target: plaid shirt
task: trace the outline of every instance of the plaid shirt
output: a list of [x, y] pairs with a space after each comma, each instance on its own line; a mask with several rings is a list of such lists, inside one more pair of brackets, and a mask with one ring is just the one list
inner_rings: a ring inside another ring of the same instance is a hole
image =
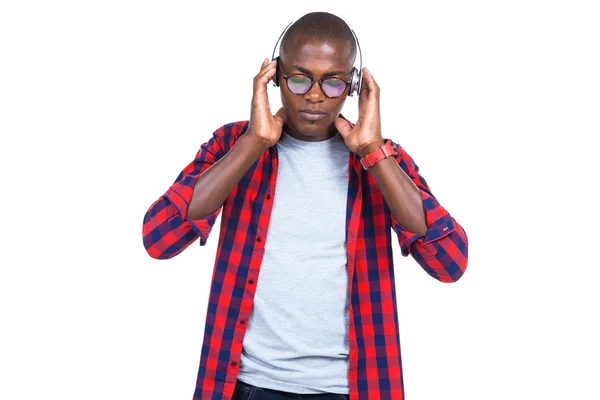
[[[217, 216], [222, 210], [221, 227], [209, 298], [199, 370], [193, 400], [230, 400], [236, 384], [244, 336], [252, 308], [273, 205], [278, 166], [277, 146], [272, 146], [251, 166], [231, 192], [221, 208], [198, 220], [189, 219], [186, 215], [197, 177], [228, 152], [239, 137], [245, 133], [249, 121], [240, 121], [222, 126], [201, 146], [194, 159], [181, 172], [166, 192], [150, 206], [143, 219], [143, 243], [149, 255], [157, 259], [169, 259], [180, 253], [198, 238], [201, 246], [205, 245]], [[351, 306], [349, 312], [349, 360], [348, 381], [351, 400], [404, 399], [404, 395], [395, 288], [391, 230], [396, 233], [403, 257], [410, 255], [429, 275], [443, 282], [457, 281], [466, 270], [468, 243], [465, 231], [436, 200], [413, 160], [401, 146], [391, 141], [399, 153], [395, 158], [398, 164], [420, 189], [428, 228], [425, 236], [407, 231], [392, 215], [374, 178], [359, 162], [360, 157], [350, 151], [346, 219], [347, 269]]]

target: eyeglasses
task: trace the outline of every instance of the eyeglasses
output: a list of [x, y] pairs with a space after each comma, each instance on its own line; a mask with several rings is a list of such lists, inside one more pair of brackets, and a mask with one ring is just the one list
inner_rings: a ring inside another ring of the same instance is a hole
[[305, 94], [310, 91], [315, 81], [318, 81], [321, 89], [325, 96], [329, 98], [336, 98], [341, 96], [346, 90], [350, 83], [340, 78], [333, 77], [327, 78], [313, 78], [303, 74], [293, 74], [289, 75], [282, 75], [290, 92], [299, 95]]

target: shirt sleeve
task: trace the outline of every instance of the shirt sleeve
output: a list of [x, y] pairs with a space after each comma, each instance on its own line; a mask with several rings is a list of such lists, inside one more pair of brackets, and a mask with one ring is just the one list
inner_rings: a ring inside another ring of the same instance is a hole
[[192, 197], [196, 181], [199, 176], [223, 156], [223, 126], [213, 133], [213, 137], [208, 141], [202, 144], [194, 159], [181, 171], [173, 183], [164, 194], [153, 203], [147, 211], [143, 220], [143, 244], [148, 254], [152, 257], [158, 259], [168, 259], [177, 255], [199, 238], [201, 247], [205, 245], [217, 217], [221, 211], [221, 207], [210, 214], [197, 220], [190, 219], [187, 215], [187, 210]]
[[463, 275], [467, 267], [468, 255], [468, 239], [465, 231], [433, 195], [426, 181], [419, 173], [419, 169], [415, 162], [400, 145], [390, 140], [399, 153], [394, 157], [400, 167], [412, 180], [420, 191], [426, 222], [428, 228], [425, 235], [410, 232], [403, 227], [390, 212], [391, 226], [398, 236], [401, 254], [405, 257], [411, 254], [414, 260], [432, 277], [443, 282], [455, 282]]

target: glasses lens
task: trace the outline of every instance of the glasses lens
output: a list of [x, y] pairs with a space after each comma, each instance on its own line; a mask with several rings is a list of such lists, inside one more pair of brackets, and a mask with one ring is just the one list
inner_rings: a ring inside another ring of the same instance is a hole
[[336, 78], [329, 78], [324, 80], [322, 84], [322, 88], [325, 94], [330, 97], [336, 97], [341, 96], [344, 92], [346, 88], [346, 84], [343, 80]]
[[287, 81], [288, 87], [291, 92], [297, 94], [303, 94], [307, 92], [310, 88], [312, 83], [311, 79], [306, 76], [302, 75], [292, 75]]

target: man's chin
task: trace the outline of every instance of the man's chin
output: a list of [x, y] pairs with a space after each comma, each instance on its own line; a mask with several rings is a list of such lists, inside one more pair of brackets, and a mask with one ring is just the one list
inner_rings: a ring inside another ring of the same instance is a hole
[[294, 121], [293, 127], [299, 132], [305, 134], [325, 134], [329, 129], [333, 121], [326, 120], [316, 121], [298, 120], [300, 121]]

